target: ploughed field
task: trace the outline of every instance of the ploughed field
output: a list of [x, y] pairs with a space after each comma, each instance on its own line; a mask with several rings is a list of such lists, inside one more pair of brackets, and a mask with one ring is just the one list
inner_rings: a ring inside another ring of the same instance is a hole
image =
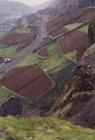
[[40, 57], [43, 59], [47, 59], [49, 55], [49, 53], [47, 47], [48, 46], [44, 47], [39, 50], [38, 50], [37, 54], [39, 58]]
[[7, 47], [14, 46], [15, 46], [17, 50], [21, 49], [31, 44], [34, 39], [36, 39], [37, 35], [37, 32], [24, 33], [18, 32], [11, 32], [11, 33], [1, 39], [0, 42], [1, 45], [6, 45]]
[[64, 83], [72, 71], [72, 70], [75, 65], [75, 63], [67, 59], [60, 53], [58, 46], [56, 43], [57, 42], [50, 44], [47, 46], [48, 53], [48, 57], [45, 59], [41, 58], [43, 57], [38, 57], [38, 55], [39, 54], [35, 53], [25, 59], [17, 65], [17, 67], [28, 66], [26, 65], [36, 64], [40, 65], [44, 71], [45, 71], [50, 75], [57, 85], [57, 86], [59, 89], [59, 91], [61, 87]]
[[45, 72], [37, 65], [32, 65], [30, 66], [18, 68], [16, 68], [10, 71], [0, 80], [0, 84], [4, 86], [14, 92], [18, 95], [22, 96], [23, 97], [32, 102], [37, 101], [37, 100], [45, 95], [52, 90], [55, 86], [55, 84]]
[[25, 112], [29, 109], [31, 104], [25, 99], [20, 97], [21, 96], [18, 96], [11, 91], [6, 88], [2, 86], [0, 86], [0, 116], [4, 116], [4, 117], [8, 115], [14, 115], [12, 116], [19, 115], [20, 115]]
[[[67, 80], [71, 73], [73, 68], [76, 65], [73, 62], [68, 60], [62, 55], [61, 54], [58, 47], [56, 43], [49, 44], [51, 45], [46, 46], [46, 48], [48, 52], [48, 57], [45, 59], [41, 58], [43, 57], [38, 57], [38, 53], [39, 51], [36, 53], [34, 53], [26, 58], [15, 67], [18, 67], [10, 71], [0, 80], [0, 84], [4, 86], [14, 92], [12, 93], [15, 94], [18, 96], [24, 97], [26, 99], [30, 101], [34, 104], [37, 103], [37, 106], [44, 107], [42, 106], [50, 107], [51, 103], [53, 103], [55, 99], [59, 96], [59, 92], [58, 94], [57, 91], [62, 89], [65, 81]], [[43, 52], [43, 49], [39, 50]], [[36, 64], [40, 65], [38, 66], [34, 65]], [[53, 81], [51, 80], [52, 78], [53, 80]]]
[[63, 54], [67, 54], [71, 52], [77, 51], [77, 57], [76, 55], [77, 60], [81, 60], [80, 59], [83, 55], [84, 53], [90, 46], [91, 45], [89, 39], [88, 40], [88, 35], [85, 33], [77, 31], [73, 31], [75, 32], [72, 32], [68, 34], [65, 36], [61, 37], [58, 41], [59, 47], [61, 51]]
[[[38, 57], [38, 53], [39, 51], [36, 53], [28, 57], [18, 64], [17, 67], [20, 67], [29, 65], [34, 64], [38, 64], [45, 70], [49, 73], [51, 74], [56, 73], [61, 70], [65, 68], [70, 64], [74, 62], [70, 61], [69, 61], [61, 54], [57, 44], [56, 45], [56, 41], [55, 43], [51, 43], [51, 44], [47, 46], [48, 54], [48, 58], [46, 59], [41, 58], [43, 57]], [[43, 51], [43, 48], [40, 50], [42, 54]]]
[[62, 33], [67, 31], [68, 30], [63, 27], [68, 24], [75, 23], [86, 22], [84, 21], [89, 20], [94, 16], [95, 10], [95, 9], [90, 9], [90, 8], [88, 9], [82, 9], [74, 10], [70, 12], [70, 11], [66, 13], [62, 14], [59, 16], [53, 19], [48, 22], [47, 27], [48, 33], [54, 37]]

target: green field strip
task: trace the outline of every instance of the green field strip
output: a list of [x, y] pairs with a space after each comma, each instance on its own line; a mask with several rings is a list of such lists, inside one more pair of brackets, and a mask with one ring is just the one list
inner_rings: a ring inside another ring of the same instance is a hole
[[14, 58], [16, 55], [16, 49], [12, 47], [11, 47], [4, 49], [0, 49], [0, 57], [7, 58], [7, 57], [10, 58]]
[[29, 28], [21, 28], [17, 29], [17, 32], [24, 33], [30, 33], [31, 31], [31, 29]]
[[6, 87], [0, 86], [0, 105], [1, 105], [5, 102], [9, 100], [11, 97], [15, 97], [15, 95], [10, 92], [8, 92], [10, 91], [5, 88]]

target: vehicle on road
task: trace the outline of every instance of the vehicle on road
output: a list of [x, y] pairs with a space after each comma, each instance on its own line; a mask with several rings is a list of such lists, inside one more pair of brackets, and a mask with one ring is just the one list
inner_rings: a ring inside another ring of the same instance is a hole
[[32, 51], [34, 54], [36, 52], [38, 48], [33, 48]]
[[10, 62], [12, 60], [9, 58], [5, 58], [4, 61], [6, 63]]
[[47, 38], [47, 36], [44, 36], [43, 39], [46, 40]]

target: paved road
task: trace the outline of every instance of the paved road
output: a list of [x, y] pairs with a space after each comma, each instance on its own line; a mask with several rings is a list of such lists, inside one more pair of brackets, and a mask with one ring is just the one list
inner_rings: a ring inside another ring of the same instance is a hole
[[23, 53], [23, 54], [16, 58], [11, 61], [11, 62], [3, 64], [1, 68], [0, 66], [0, 72], [1, 74], [6, 72], [13, 68], [14, 66], [15, 68], [15, 64], [16, 65], [22, 61], [27, 57], [30, 55], [32, 55], [34, 50], [38, 49], [38, 48], [42, 47], [42, 42], [44, 37], [48, 35], [44, 22], [43, 24], [43, 21], [39, 27], [39, 31], [37, 39], [35, 41], [31, 46], [31, 49], [29, 46], [29, 49]]

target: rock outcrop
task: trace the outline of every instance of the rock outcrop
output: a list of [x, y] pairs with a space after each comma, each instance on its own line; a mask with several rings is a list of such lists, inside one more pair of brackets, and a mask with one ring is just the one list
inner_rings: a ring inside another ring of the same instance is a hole
[[95, 104], [95, 65], [87, 65], [81, 66], [83, 65], [78, 65], [75, 69], [71, 77], [68, 81], [66, 85], [65, 84], [64, 94], [57, 100], [55, 104], [52, 108], [50, 113], [51, 115], [62, 119], [65, 118], [65, 119], [70, 121], [75, 124], [81, 125], [87, 127], [95, 128], [95, 106], [94, 108]]

